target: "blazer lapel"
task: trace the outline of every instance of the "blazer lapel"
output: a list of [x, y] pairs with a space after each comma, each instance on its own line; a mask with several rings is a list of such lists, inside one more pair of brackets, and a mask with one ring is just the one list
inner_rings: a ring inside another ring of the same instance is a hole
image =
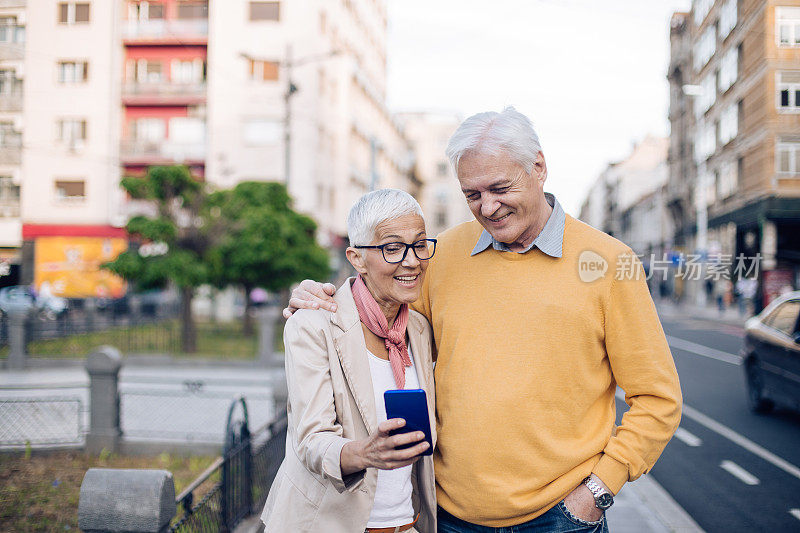
[[432, 435], [435, 444], [436, 438], [434, 384], [432, 378], [433, 374], [432, 367], [432, 356], [430, 346], [425, 343], [421, 342], [423, 330], [425, 325], [420, 322], [421, 319], [412, 312], [410, 312], [408, 325], [407, 327], [409, 342], [418, 370], [418, 378], [422, 389], [426, 391], [427, 404], [431, 426]]
[[352, 295], [349, 278], [337, 291], [335, 297], [338, 308], [337, 312], [331, 315], [331, 323], [337, 327], [338, 331], [334, 329], [333, 340], [345, 377], [349, 384], [352, 395], [367, 429], [370, 434], [377, 432], [377, 417], [372, 379], [363, 332]]

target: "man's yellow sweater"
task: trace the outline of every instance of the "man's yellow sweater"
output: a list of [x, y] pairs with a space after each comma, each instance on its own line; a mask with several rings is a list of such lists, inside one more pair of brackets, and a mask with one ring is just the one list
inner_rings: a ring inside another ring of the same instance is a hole
[[[567, 215], [561, 259], [551, 257], [536, 249], [522, 255], [489, 249], [470, 257], [483, 228], [473, 220], [441, 234], [436, 255], [429, 265], [418, 310], [430, 319], [439, 356], [435, 367], [438, 441], [435, 457], [438, 505], [461, 519], [486, 526], [503, 527], [530, 521], [558, 503], [592, 471], [614, 492], [652, 467], [679, 423], [681, 408], [681, 393], [674, 363], [645, 281], [640, 262], [623, 243]], [[629, 408], [619, 427], [615, 427], [615, 391], [618, 384], [625, 392]], [[608, 270], [599, 279], [588, 281], [601, 265], [604, 259]]]

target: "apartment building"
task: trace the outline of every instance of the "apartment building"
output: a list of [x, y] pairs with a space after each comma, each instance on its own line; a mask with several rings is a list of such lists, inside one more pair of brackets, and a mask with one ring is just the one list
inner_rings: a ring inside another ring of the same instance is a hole
[[420, 183], [418, 199], [426, 216], [426, 228], [429, 235], [436, 236], [444, 230], [473, 218], [462, 192], [453, 168], [446, 156], [445, 150], [450, 137], [461, 122], [461, 118], [456, 114], [431, 112], [409, 112], [396, 115], [411, 145], [414, 156], [414, 175]]
[[[0, 216], [4, 194], [14, 197], [2, 184], [22, 184], [20, 237], [9, 242], [14, 253], [22, 256], [22, 283], [52, 282], [55, 293], [70, 296], [117, 295], [123, 290], [117, 280], [94, 278], [97, 265], [127, 247], [124, 225], [129, 216], [147, 207], [127, 199], [119, 184], [120, 177], [143, 175], [151, 164], [186, 164], [196, 178], [225, 189], [243, 180], [286, 181], [297, 207], [319, 221], [321, 242], [335, 249], [344, 248], [346, 212], [357, 197], [375, 187], [396, 187], [418, 194], [420, 182], [414, 178], [410, 148], [401, 128], [386, 108], [386, 6], [383, 0], [292, 0], [270, 1], [230, 0], [41, 0], [34, 2], [0, 0], [0, 38], [21, 40], [26, 32], [15, 29], [24, 21], [27, 31], [25, 54], [0, 39], [1, 80], [16, 79], [25, 71], [24, 105], [17, 122], [6, 119], [6, 81], [0, 81], [0, 141], [16, 147], [0, 156]], [[7, 76], [6, 57], [13, 48], [19, 69]], [[78, 286], [82, 276], [96, 281]], [[18, 14], [5, 16], [13, 4]]]
[[[683, 82], [682, 92], [689, 98], [678, 97], [676, 108], [671, 107], [672, 138], [670, 187], [675, 188], [694, 179], [695, 232], [689, 248], [735, 256], [762, 254], [762, 289], [766, 302], [786, 285], [798, 286], [800, 271], [800, 33], [800, 2], [796, 0], [696, 0], [688, 17], [676, 14], [689, 29], [673, 30], [673, 67], [680, 65], [681, 80], [670, 71], [673, 91]], [[693, 141], [693, 168], [687, 169], [679, 163], [686, 136]], [[680, 115], [680, 104], [685, 104], [691, 99], [692, 117], [688, 120]], [[676, 44], [688, 31], [691, 53]]]
[[19, 250], [22, 240], [22, 229], [20, 215], [20, 192], [21, 174], [23, 87], [24, 69], [26, 0], [0, 0], [0, 287], [17, 284], [19, 277]]

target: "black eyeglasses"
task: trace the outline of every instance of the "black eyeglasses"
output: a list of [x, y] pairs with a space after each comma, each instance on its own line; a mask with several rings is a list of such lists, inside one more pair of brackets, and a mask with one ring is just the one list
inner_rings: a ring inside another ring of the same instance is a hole
[[402, 242], [392, 242], [379, 245], [371, 245], [353, 246], [353, 248], [362, 249], [380, 249], [385, 261], [390, 264], [401, 263], [405, 258], [409, 249], [412, 249], [418, 260], [428, 260], [434, 255], [437, 241], [436, 239], [421, 239], [411, 244], [407, 244]]

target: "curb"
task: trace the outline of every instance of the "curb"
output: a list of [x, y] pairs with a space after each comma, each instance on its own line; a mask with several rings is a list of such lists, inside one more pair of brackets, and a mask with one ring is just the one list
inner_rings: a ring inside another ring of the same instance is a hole
[[642, 503], [668, 531], [684, 533], [704, 533], [704, 531], [681, 506], [677, 503], [657, 481], [648, 475], [644, 475], [634, 482], [626, 484], [623, 490], [633, 490], [636, 496]]

